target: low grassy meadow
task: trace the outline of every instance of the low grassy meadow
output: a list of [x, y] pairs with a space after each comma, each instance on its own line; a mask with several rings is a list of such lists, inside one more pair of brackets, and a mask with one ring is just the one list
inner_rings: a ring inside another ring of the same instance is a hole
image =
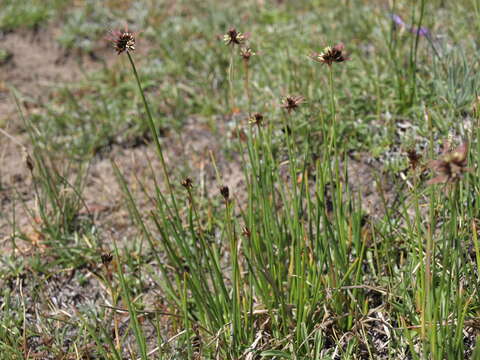
[[[480, 359], [479, 240], [480, 215], [478, 170], [480, 120], [479, 63], [480, 0], [358, 1], [204, 0], [105, 0], [100, 7], [94, 0], [5, 1], [0, 4], [0, 109], [6, 109], [0, 120], [0, 204], [1, 261], [0, 266], [0, 352], [2, 359]], [[34, 60], [31, 79], [25, 73], [30, 50]]]

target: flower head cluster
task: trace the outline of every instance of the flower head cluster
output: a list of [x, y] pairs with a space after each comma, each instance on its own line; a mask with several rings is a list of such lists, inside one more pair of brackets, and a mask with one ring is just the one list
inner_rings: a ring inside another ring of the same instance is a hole
[[224, 36], [223, 39], [226, 45], [231, 45], [233, 46], [237, 45], [241, 45], [245, 40], [245, 35], [239, 32], [234, 28], [230, 28]]
[[414, 148], [410, 148], [406, 150], [406, 154], [410, 164], [410, 167], [414, 170], [417, 168], [420, 161], [422, 157], [422, 155], [418, 154]]
[[448, 143], [444, 144], [443, 154], [438, 160], [434, 160], [429, 163], [429, 167], [437, 173], [437, 176], [428, 181], [428, 184], [434, 184], [450, 182], [454, 182], [462, 178], [464, 173], [471, 171], [467, 167], [468, 143], [465, 142], [450, 152]]
[[263, 114], [257, 112], [257, 113], [252, 114], [252, 115], [249, 120], [249, 123], [258, 127], [259, 127], [263, 124], [264, 118]]
[[30, 172], [33, 172], [35, 165], [33, 158], [30, 155], [27, 151], [26, 148], [22, 148], [23, 158], [24, 162], [26, 166]]
[[102, 264], [107, 265], [113, 260], [113, 255], [111, 253], [107, 252], [101, 254], [101, 258]]
[[115, 50], [116, 50], [117, 54], [121, 54], [123, 52], [133, 52], [135, 49], [135, 33], [128, 31], [128, 27], [126, 25], [125, 30], [114, 30], [110, 32], [110, 37], [108, 38], [113, 44]]
[[304, 103], [304, 97], [300, 96], [288, 96], [283, 99], [281, 106], [280, 104], [280, 106], [286, 110], [289, 114], [293, 111], [297, 110], [300, 104]]
[[230, 195], [229, 187], [225, 185], [223, 185], [219, 187], [219, 189], [220, 193], [225, 200], [227, 202], [228, 202]]
[[340, 43], [332, 47], [328, 46], [320, 53], [312, 53], [310, 56], [313, 60], [330, 66], [334, 63], [338, 63], [345, 62], [348, 58], [343, 51], [344, 47], [344, 43]]
[[188, 190], [192, 188], [193, 188], [193, 181], [190, 177], [186, 177], [181, 181], [181, 185], [186, 189]]
[[240, 55], [246, 63], [247, 62], [248, 62], [253, 55], [254, 57], [255, 53], [252, 49], [247, 47], [244, 47], [240, 49]]

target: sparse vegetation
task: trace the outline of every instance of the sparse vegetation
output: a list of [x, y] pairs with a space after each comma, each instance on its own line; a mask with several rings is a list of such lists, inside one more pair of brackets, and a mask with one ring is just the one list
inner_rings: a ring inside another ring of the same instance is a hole
[[[1, 118], [0, 225], [2, 252], [0, 267], [0, 354], [7, 359], [480, 359], [479, 242], [479, 120], [477, 31], [480, 17], [478, 0], [423, 0], [406, 4], [394, 1], [217, 1], [105, 1], [102, 7], [90, 1], [55, 1], [50, 4], [7, 1], [0, 4], [0, 29], [7, 45], [9, 35], [35, 33], [28, 41], [48, 41], [57, 52], [58, 68], [79, 69], [80, 76], [53, 78], [40, 92], [12, 77], [0, 78], [0, 107], [16, 109]], [[0, 47], [0, 70], [13, 73], [18, 63], [18, 48]]]

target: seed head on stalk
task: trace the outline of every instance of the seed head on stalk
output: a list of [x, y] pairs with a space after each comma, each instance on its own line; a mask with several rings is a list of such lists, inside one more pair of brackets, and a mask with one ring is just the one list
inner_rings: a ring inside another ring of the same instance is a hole
[[350, 59], [345, 55], [344, 50], [344, 43], [340, 43], [332, 47], [328, 46], [324, 48], [324, 50], [320, 53], [313, 52], [310, 56], [311, 59], [317, 62], [330, 66], [334, 63], [341, 63]]
[[231, 27], [224, 36], [223, 39], [226, 45], [230, 45], [234, 46], [236, 45], [240, 45], [244, 42], [246, 38], [245, 35], [240, 32], [238, 32], [235, 28]]
[[467, 168], [468, 144], [466, 141], [453, 150], [449, 152], [449, 145], [447, 141], [444, 145], [442, 154], [439, 159], [430, 161], [428, 165], [430, 168], [436, 172], [437, 176], [428, 181], [428, 184], [453, 183], [462, 178], [465, 172], [470, 172], [472, 169]]
[[135, 40], [136, 33], [129, 31], [126, 24], [124, 30], [111, 30], [109, 36], [106, 38], [113, 43], [114, 48], [118, 55], [124, 52], [131, 52], [135, 51], [136, 38]]
[[287, 110], [288, 114], [289, 114], [293, 111], [297, 110], [300, 104], [304, 103], [304, 97], [302, 96], [293, 96], [289, 95], [284, 98], [280, 106], [286, 110]]

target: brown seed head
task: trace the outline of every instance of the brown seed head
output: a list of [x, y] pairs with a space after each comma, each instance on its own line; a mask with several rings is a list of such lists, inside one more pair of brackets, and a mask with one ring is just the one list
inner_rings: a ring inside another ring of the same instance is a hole
[[34, 161], [28, 152], [27, 152], [25, 148], [23, 151], [24, 152], [23, 157], [24, 155], [24, 161], [26, 166], [30, 172], [33, 172], [34, 168]]
[[240, 49], [240, 54], [244, 61], [247, 62], [249, 61], [251, 57], [255, 55], [255, 51], [254, 53], [253, 50], [249, 48], [244, 47]]
[[411, 167], [414, 171], [416, 169], [422, 156], [416, 152], [417, 151], [413, 148], [411, 148], [406, 151], [406, 153]]
[[249, 122], [250, 124], [255, 125], [259, 127], [263, 124], [264, 118], [263, 114], [259, 113], [255, 113], [250, 117]]
[[233, 46], [242, 44], [245, 40], [245, 36], [234, 28], [230, 28], [225, 35], [223, 39], [226, 45], [231, 45]]
[[133, 52], [135, 49], [135, 33], [128, 31], [128, 27], [126, 25], [125, 30], [115, 30], [111, 31], [108, 39], [112, 42], [115, 49], [118, 55], [124, 52]]
[[313, 60], [330, 66], [334, 63], [339, 63], [347, 61], [348, 57], [343, 53], [344, 45], [342, 42], [332, 47], [328, 46], [320, 53], [312, 53], [310, 56]]
[[251, 234], [251, 233], [250, 229], [246, 226], [243, 226], [242, 229], [242, 235], [248, 238], [250, 238]]
[[442, 156], [437, 160], [430, 161], [429, 166], [432, 169], [436, 172], [437, 176], [428, 181], [428, 184], [434, 184], [450, 182], [455, 182], [462, 178], [464, 173], [472, 170], [467, 167], [468, 143], [465, 142], [452, 151], [448, 151], [448, 143], [445, 144]]
[[193, 181], [190, 177], [186, 177], [186, 178], [182, 180], [181, 184], [184, 188], [188, 190], [192, 188], [193, 186]]
[[104, 265], [108, 265], [113, 259], [113, 255], [110, 253], [105, 253], [101, 254], [101, 260]]
[[288, 96], [283, 99], [281, 106], [282, 108], [286, 109], [290, 115], [291, 111], [297, 110], [300, 104], [304, 103], [304, 97], [300, 96]]
[[224, 185], [222, 185], [219, 190], [220, 190], [220, 194], [222, 195], [226, 202], [227, 201], [229, 200], [229, 190], [228, 186]]

